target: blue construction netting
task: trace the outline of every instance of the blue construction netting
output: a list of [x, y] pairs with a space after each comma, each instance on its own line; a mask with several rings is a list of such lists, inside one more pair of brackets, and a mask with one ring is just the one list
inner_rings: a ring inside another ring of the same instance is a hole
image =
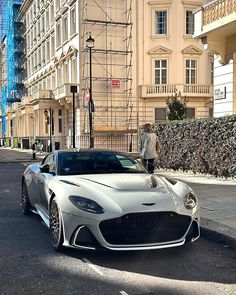
[[7, 106], [12, 104], [12, 103], [20, 100], [24, 92], [23, 88], [22, 79], [22, 69], [21, 65], [22, 51], [21, 49], [22, 45], [22, 23], [16, 20], [20, 8], [20, 4], [22, 4], [23, 0], [1, 0], [0, 11], [0, 37], [1, 42], [5, 41], [6, 48], [5, 52], [5, 56], [2, 55], [2, 59], [1, 64], [6, 63], [6, 73], [4, 73], [6, 80], [0, 82], [4, 85], [2, 85], [2, 90], [0, 94], [0, 100], [2, 115], [2, 134], [5, 135], [6, 133], [6, 129], [5, 114]]

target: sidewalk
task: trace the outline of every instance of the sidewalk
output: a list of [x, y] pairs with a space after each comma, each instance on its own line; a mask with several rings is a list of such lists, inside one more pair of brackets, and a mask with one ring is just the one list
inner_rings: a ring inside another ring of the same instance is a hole
[[173, 171], [160, 169], [155, 171], [160, 175], [175, 178], [189, 184], [193, 190], [197, 193], [201, 209], [201, 235], [220, 243], [224, 244], [226, 246], [230, 246], [236, 249], [236, 179], [228, 179], [220, 178], [210, 175], [195, 174], [191, 172]]
[[[201, 209], [201, 235], [220, 243], [224, 244], [226, 247], [229, 246], [236, 248], [236, 179], [229, 179], [217, 178], [211, 175], [207, 175], [195, 174], [191, 172], [172, 171], [163, 169], [154, 171], [156, 174], [168, 177], [173, 177], [189, 184], [193, 190], [197, 193]], [[30, 162], [41, 161], [47, 153], [36, 153], [36, 160], [33, 160], [33, 154], [32, 150], [24, 150], [15, 148], [13, 149], [0, 147], [0, 162], [25, 162], [30, 164]], [[5, 157], [3, 157], [1, 151], [4, 150]]]

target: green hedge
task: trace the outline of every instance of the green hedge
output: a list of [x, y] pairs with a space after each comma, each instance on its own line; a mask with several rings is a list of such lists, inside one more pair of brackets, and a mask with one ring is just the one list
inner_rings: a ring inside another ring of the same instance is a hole
[[190, 121], [177, 121], [167, 122], [155, 125], [154, 129], [158, 136], [162, 147], [160, 155], [157, 161], [157, 166], [162, 168], [185, 171], [190, 170], [194, 172], [226, 177], [236, 177], [236, 115], [232, 116], [210, 119], [201, 119]]

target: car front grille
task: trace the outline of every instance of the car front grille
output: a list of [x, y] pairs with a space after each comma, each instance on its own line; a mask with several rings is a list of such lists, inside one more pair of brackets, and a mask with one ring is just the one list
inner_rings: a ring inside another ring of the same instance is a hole
[[174, 241], [179, 239], [183, 237], [187, 230], [189, 226], [191, 221], [191, 217], [184, 215], [180, 215], [174, 212], [147, 212], [143, 213], [133, 213], [124, 215], [119, 218], [102, 221], [99, 226], [102, 234], [104, 238], [109, 244], [118, 245], [145, 244], [161, 243]]

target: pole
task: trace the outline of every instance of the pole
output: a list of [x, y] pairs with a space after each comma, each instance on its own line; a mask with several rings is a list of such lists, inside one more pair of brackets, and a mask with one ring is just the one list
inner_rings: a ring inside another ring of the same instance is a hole
[[49, 152], [52, 152], [52, 109], [53, 108], [49, 107], [49, 125], [50, 123], [49, 130], [49, 135], [50, 141], [49, 139], [50, 143], [49, 148]]
[[92, 52], [91, 48], [89, 48], [89, 52], [90, 68], [90, 91], [89, 108], [89, 134], [90, 148], [93, 148], [94, 146], [93, 126], [93, 106], [92, 89]]
[[72, 106], [73, 110], [73, 126], [72, 130], [73, 132], [72, 136], [73, 138], [72, 144], [73, 142], [73, 148], [75, 148], [75, 92], [73, 92], [73, 102]]

